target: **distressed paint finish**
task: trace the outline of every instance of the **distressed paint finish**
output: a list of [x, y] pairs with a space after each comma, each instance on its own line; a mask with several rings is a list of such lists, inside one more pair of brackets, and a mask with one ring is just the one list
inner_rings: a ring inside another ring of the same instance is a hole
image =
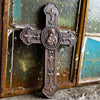
[[[58, 18], [58, 23], [59, 27], [69, 29], [69, 28], [73, 30], [75, 30], [76, 19], [77, 17], [78, 4], [78, 0], [25, 0], [27, 1], [23, 0], [15, 0], [14, 9], [14, 18], [13, 23], [28, 24], [33, 26], [36, 27], [41, 26], [39, 27], [45, 26], [41, 23], [43, 22], [41, 16], [43, 16], [41, 12], [40, 11], [45, 4], [49, 2], [55, 3], [58, 7], [59, 8], [61, 13], [59, 17]], [[43, 25], [38, 25], [38, 24], [42, 24]], [[41, 22], [38, 22], [39, 21]]]
[[[100, 40], [99, 35], [100, 31], [99, 27], [100, 29], [100, 9], [99, 11], [100, 7], [99, 8], [100, 1], [98, 0], [87, 0], [86, 11], [84, 19], [85, 21], [84, 20], [84, 25], [83, 29], [84, 27], [82, 42], [82, 48], [80, 57], [78, 78], [77, 78], [78, 80], [77, 85], [81, 86], [82, 85], [97, 83], [99, 83], [100, 81], [100, 72], [99, 68], [100, 64], [99, 61], [100, 63], [100, 55], [99, 57], [100, 50], [99, 45], [100, 47]], [[89, 10], [88, 8], [89, 6]], [[87, 13], [88, 11], [88, 15]], [[85, 27], [86, 25], [86, 29]]]
[[100, 38], [98, 37], [85, 37], [85, 40], [84, 45], [82, 50], [83, 54], [82, 65], [81, 66], [80, 81], [90, 81], [88, 80], [92, 81], [98, 78], [100, 79]]
[[[8, 46], [7, 63], [7, 74], [6, 83], [7, 88], [12, 88], [29, 87], [33, 87], [37, 88], [38, 86], [42, 86], [42, 82], [43, 78], [42, 79], [43, 73], [44, 72], [40, 70], [43, 68], [39, 66], [39, 64], [41, 65], [43, 61], [41, 57], [40, 63], [39, 61], [38, 63], [36, 59], [39, 59], [41, 55], [37, 54], [37, 49], [40, 48], [40, 50], [42, 53], [43, 55], [43, 47], [42, 50], [40, 45], [38, 46], [34, 45], [29, 47], [25, 46], [23, 43], [22, 44], [18, 38], [17, 34], [21, 33], [17, 31], [17, 32], [13, 33], [15, 34], [14, 39], [14, 51], [12, 51], [12, 42], [13, 38], [12, 37], [12, 32], [9, 36]], [[41, 28], [42, 25], [42, 27], [45, 26], [40, 23], [44, 23], [43, 21], [41, 22], [41, 16], [46, 17], [40, 13], [42, 13], [40, 8], [41, 7], [49, 1], [50, 0], [46, 1], [41, 0], [35, 1], [35, 3], [31, 0], [27, 1], [21, 0], [15, 0], [14, 13], [14, 18], [11, 17], [11, 14], [13, 14], [11, 7], [12, 7], [12, 0], [8, 2], [10, 6], [9, 9], [9, 14], [10, 20], [9, 22], [10, 24], [12, 19], [14, 24], [15, 23], [34, 25], [32, 26]], [[69, 29], [75, 30], [75, 24], [78, 7], [78, 0], [71, 0], [65, 1], [67, 0], [59, 1], [53, 1], [53, 0], [49, 2], [54, 2], [58, 6], [61, 11], [61, 15], [58, 19], [58, 26], [62, 27], [63, 28], [71, 28]], [[72, 61], [72, 55], [73, 51], [72, 48], [70, 48], [66, 46], [60, 46], [58, 49], [58, 57], [57, 76], [57, 80], [58, 84], [61, 84], [69, 81], [71, 65]], [[13, 59], [13, 64], [11, 65], [12, 59]], [[32, 50], [33, 48], [35, 48], [33, 53]], [[14, 68], [11, 70], [11, 66]], [[29, 72], [29, 70], [31, 74], [32, 73], [30, 76]], [[35, 84], [30, 84], [30, 83], [34, 83]], [[12, 78], [11, 76], [12, 73]], [[39, 23], [39, 27], [38, 25]], [[12, 56], [13, 53], [13, 57]], [[41, 80], [41, 84], [40, 82]], [[42, 3], [39, 3], [40, 2]], [[40, 18], [39, 16], [40, 15]], [[18, 72], [20, 73], [17, 73]]]
[[3, 17], [2, 19], [3, 15], [3, 0], [0, 0], [0, 66], [1, 64], [1, 54], [2, 44], [1, 46], [2, 42], [1, 39], [2, 41], [2, 37], [3, 25]]
[[100, 33], [100, 0], [90, 0], [89, 6], [88, 15], [86, 27], [86, 32], [91, 33]]
[[[4, 2], [4, 15], [3, 19], [4, 17], [3, 24], [4, 22], [3, 27], [3, 34], [2, 45], [3, 43], [2, 48], [2, 66], [1, 73], [2, 71], [1, 76], [2, 74], [1, 78], [2, 82], [1, 81], [2, 93], [0, 96], [0, 97], [4, 97], [18, 95], [22, 94], [33, 93], [34, 90], [40, 89], [40, 86], [39, 88], [35, 87], [34, 89], [34, 87], [32, 88], [29, 87], [25, 88], [20, 87], [16, 89], [17, 88], [13, 89], [9, 89], [9, 85], [8, 88], [6, 88], [5, 83], [6, 77], [5, 76], [7, 75], [5, 75], [7, 67], [6, 64], [7, 59], [6, 58], [7, 52], [6, 51], [8, 42], [7, 44], [7, 38], [10, 38], [8, 37], [7, 37], [8, 23], [8, 1], [10, 0], [3, 0]], [[68, 84], [66, 83], [59, 85], [59, 88], [64, 88], [71, 87], [75, 86], [75, 79], [76, 81], [75, 77], [76, 78], [74, 75], [74, 80], [73, 84]], [[62, 26], [62, 28], [67, 28], [63, 26]], [[0, 4], [1, 6], [1, 2]], [[9, 7], [10, 9], [10, 6]], [[10, 11], [9, 12], [10, 14]], [[75, 72], [76, 74], [76, 71]], [[40, 85], [40, 82], [39, 83]]]
[[[3, 26], [3, 0], [0, 0], [0, 67], [1, 65], [2, 61], [1, 63], [2, 59], [2, 38]], [[2, 90], [2, 87], [1, 82], [2, 84], [1, 80], [0, 81], [0, 94]], [[1, 79], [2, 79], [1, 74], [1, 67], [0, 69], [0, 79]]]

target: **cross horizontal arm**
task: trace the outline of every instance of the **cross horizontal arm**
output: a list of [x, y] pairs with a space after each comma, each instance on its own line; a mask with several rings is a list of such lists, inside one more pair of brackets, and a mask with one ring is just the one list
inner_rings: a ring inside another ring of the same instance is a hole
[[61, 33], [61, 44], [67, 45], [71, 47], [77, 42], [77, 38], [75, 34], [71, 31], [69, 31], [65, 33]]
[[27, 27], [28, 28], [26, 28], [20, 33], [20, 37], [23, 42], [27, 45], [31, 45], [32, 43], [37, 44], [41, 44], [40, 38], [41, 32], [41, 30], [31, 30], [31, 29]]

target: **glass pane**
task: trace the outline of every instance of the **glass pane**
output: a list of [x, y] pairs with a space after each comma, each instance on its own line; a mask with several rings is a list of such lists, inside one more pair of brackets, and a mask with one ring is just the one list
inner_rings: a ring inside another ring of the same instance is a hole
[[83, 50], [83, 57], [82, 61], [81, 70], [80, 80], [84, 80], [84, 81], [88, 80], [92, 80], [93, 81], [95, 79], [99, 78], [100, 80], [100, 38], [98, 37], [85, 37], [85, 40]]
[[[43, 66], [42, 62], [45, 62], [43, 61], [44, 51], [44, 47], [40, 46], [42, 45], [38, 45], [32, 44], [34, 45], [27, 46], [23, 43], [22, 42], [19, 37], [19, 33], [20, 33], [19, 31], [15, 31], [14, 33], [14, 37], [13, 39], [13, 34], [10, 34], [9, 37], [8, 42], [8, 46], [7, 63], [7, 75], [6, 73], [7, 79], [7, 84], [6, 84], [9, 89], [9, 87], [12, 88], [29, 87], [33, 87], [31, 86], [37, 87], [41, 85], [42, 83], [43, 75], [42, 71], [43, 73]], [[14, 51], [13, 49], [14, 47]]]
[[58, 84], [62, 83], [63, 82], [68, 82], [70, 77], [70, 72], [71, 64], [72, 60], [71, 62], [72, 59], [73, 49], [70, 47], [63, 45], [61, 45], [58, 49], [57, 62], [57, 78]]
[[[7, 64], [6, 83], [7, 88], [16, 88], [31, 87], [35, 87], [42, 86], [43, 78], [43, 74], [44, 62], [43, 57], [44, 59], [44, 47], [40, 46], [42, 45], [33, 44], [29, 46], [27, 46], [20, 40], [19, 35], [20, 31], [15, 31], [14, 34], [14, 39], [13, 37], [13, 33], [10, 34], [8, 40], [8, 47], [7, 60]], [[59, 85], [62, 82], [68, 82], [69, 80], [70, 70], [71, 64], [72, 52], [72, 48], [69, 47], [64, 45], [62, 45], [58, 48], [57, 59], [57, 81]]]
[[88, 15], [87, 23], [86, 28], [86, 32], [93, 33], [100, 33], [100, 0], [90, 0], [89, 8]]
[[[59, 9], [60, 11], [60, 15], [58, 19], [58, 26], [62, 28], [68, 29], [69, 28], [73, 30], [75, 30], [75, 24], [77, 15], [78, 5], [78, 0], [15, 0], [14, 9], [14, 16], [13, 23], [27, 24], [31, 25], [35, 27], [39, 27], [43, 26], [44, 23], [43, 16], [44, 18], [43, 11], [42, 7], [47, 3], [52, 2], [50, 3], [55, 3]], [[9, 13], [11, 13], [10, 11]], [[11, 19], [10, 17], [9, 19]]]

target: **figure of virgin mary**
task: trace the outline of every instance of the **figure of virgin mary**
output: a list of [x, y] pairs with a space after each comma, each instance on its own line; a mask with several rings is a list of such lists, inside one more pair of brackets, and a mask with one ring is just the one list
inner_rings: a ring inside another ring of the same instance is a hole
[[52, 46], [57, 44], [58, 40], [56, 34], [55, 35], [55, 30], [52, 28], [51, 27], [48, 38], [47, 39], [47, 43]]

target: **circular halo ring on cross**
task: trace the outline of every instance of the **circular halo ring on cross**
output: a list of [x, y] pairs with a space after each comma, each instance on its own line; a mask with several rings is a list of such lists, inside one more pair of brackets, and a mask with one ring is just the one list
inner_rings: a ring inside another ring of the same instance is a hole
[[48, 26], [44, 28], [41, 35], [41, 41], [45, 48], [50, 49], [48, 50], [53, 50], [57, 49], [60, 45], [61, 41], [61, 37], [60, 32], [57, 27], [53, 26]]

